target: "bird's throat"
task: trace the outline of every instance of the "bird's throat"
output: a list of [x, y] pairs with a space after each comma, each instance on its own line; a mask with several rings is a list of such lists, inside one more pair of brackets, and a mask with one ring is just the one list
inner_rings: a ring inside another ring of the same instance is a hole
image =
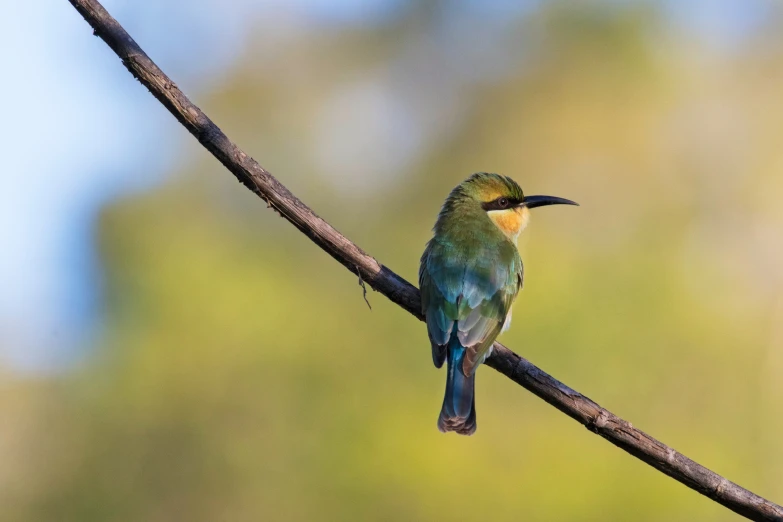
[[516, 243], [519, 235], [526, 226], [529, 220], [530, 211], [525, 207], [518, 207], [510, 209], [489, 211], [487, 215], [500, 230], [511, 240]]

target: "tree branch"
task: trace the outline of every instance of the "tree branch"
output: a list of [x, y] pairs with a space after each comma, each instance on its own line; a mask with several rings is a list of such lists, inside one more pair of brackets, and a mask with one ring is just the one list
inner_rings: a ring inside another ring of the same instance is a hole
[[[319, 217], [255, 161], [241, 150], [197, 107], [176, 86], [153, 62], [121, 26], [96, 0], [69, 0], [95, 31], [121, 59], [130, 72], [165, 106], [190, 133], [248, 188], [254, 192], [315, 243], [371, 287], [421, 320], [420, 297], [416, 288], [373, 258]], [[783, 508], [745, 489], [704, 467], [638, 429], [559, 381], [499, 343], [495, 343], [494, 353], [485, 363], [615, 445], [678, 481], [741, 515], [755, 521], [783, 521]]]

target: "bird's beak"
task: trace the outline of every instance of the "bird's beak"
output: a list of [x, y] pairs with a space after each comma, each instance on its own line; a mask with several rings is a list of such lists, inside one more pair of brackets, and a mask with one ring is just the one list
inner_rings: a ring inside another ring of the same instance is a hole
[[527, 196], [520, 202], [520, 206], [524, 206], [531, 209], [544, 206], [562, 204], [580, 206], [576, 202], [566, 199], [552, 196], [538, 195], [534, 195], [532, 196]]

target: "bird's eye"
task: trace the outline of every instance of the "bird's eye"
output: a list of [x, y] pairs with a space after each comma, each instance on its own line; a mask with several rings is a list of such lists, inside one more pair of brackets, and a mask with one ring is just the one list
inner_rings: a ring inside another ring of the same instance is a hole
[[508, 206], [509, 202], [507, 198], [503, 197], [502, 197], [497, 200], [497, 203], [500, 208], [505, 208]]

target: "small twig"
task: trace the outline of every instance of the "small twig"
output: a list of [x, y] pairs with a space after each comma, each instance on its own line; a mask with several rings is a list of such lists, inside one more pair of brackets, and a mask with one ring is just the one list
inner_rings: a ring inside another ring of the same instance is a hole
[[[420, 295], [416, 288], [366, 253], [319, 217], [255, 161], [244, 153], [196, 106], [167, 77], [97, 0], [68, 0], [121, 59], [129, 70], [175, 117], [209, 151], [248, 188], [264, 199], [281, 215], [340, 263], [360, 274], [360, 279], [421, 320]], [[499, 343], [495, 343], [493, 354], [486, 363], [610, 442], [676, 480], [739, 514], [756, 521], [783, 521], [783, 508], [729, 481], [656, 440], [546, 373]]]
[[372, 310], [372, 308], [368, 300], [367, 295], [367, 291], [366, 286], [362, 277], [360, 268], [356, 265], [356, 272], [358, 275], [358, 283], [361, 287], [363, 291], [363, 297], [369, 309]]

